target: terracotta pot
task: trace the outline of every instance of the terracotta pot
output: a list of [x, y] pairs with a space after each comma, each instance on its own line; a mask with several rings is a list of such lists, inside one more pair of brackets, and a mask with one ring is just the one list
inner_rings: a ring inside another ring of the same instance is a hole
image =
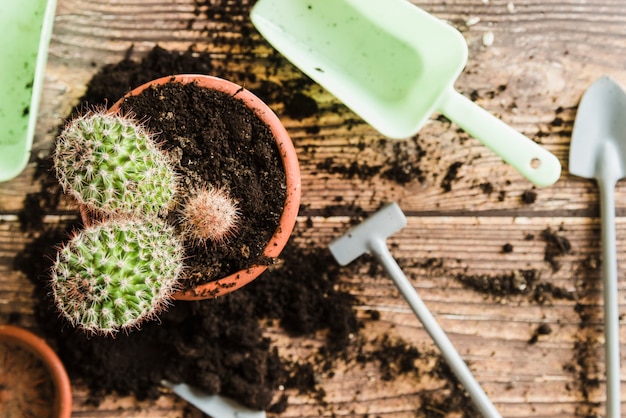
[[[286, 186], [287, 196], [278, 227], [265, 248], [263, 256], [273, 258], [278, 256], [286, 245], [295, 225], [300, 203], [301, 191], [301, 180], [298, 159], [292, 142], [286, 130], [274, 112], [263, 102], [251, 92], [232, 82], [212, 76], [189, 74], [168, 76], [154, 80], [134, 89], [112, 106], [109, 111], [114, 112], [118, 111], [125, 98], [137, 95], [150, 86], [165, 84], [170, 82], [195, 83], [199, 86], [223, 92], [239, 99], [251, 109], [257, 117], [269, 127], [275, 138], [286, 176]], [[267, 265], [257, 265], [244, 270], [236, 272], [226, 277], [175, 294], [174, 298], [178, 300], [198, 300], [212, 298], [226, 294], [241, 288], [255, 279], [267, 269]]]
[[[52, 407], [52, 414], [47, 416], [58, 418], [68, 418], [71, 416], [72, 402], [72, 393], [69, 379], [65, 369], [62, 363], [56, 354], [44, 340], [24, 329], [18, 327], [7, 325], [0, 325], [0, 345], [10, 343], [13, 347], [17, 346], [27, 351], [29, 355], [33, 355], [42, 362], [46, 369], [44, 372], [48, 373], [53, 384], [54, 395], [55, 395]], [[15, 373], [20, 373], [22, 377], [26, 374], [37, 372], [36, 368], [37, 364], [26, 364], [31, 357], [24, 358], [22, 363], [20, 363], [20, 355], [16, 351], [13, 358], [8, 363]], [[0, 409], [2, 409], [2, 395], [0, 391]], [[11, 348], [7, 347], [9, 356], [11, 353]], [[11, 370], [6, 373], [10, 379]], [[15, 387], [9, 386], [8, 392]], [[43, 401], [49, 401], [49, 399], [43, 399]], [[10, 362], [14, 359], [14, 363]]]

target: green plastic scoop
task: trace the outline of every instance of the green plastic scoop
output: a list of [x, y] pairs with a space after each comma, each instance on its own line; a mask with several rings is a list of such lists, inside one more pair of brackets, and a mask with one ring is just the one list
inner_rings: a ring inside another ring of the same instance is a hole
[[17, 176], [24, 168], [29, 160], [36, 124], [50, 39], [56, 7], [56, 0], [11, 0], [3, 2], [0, 17], [0, 79], [4, 81], [0, 85], [0, 182], [9, 180]]
[[554, 155], [492, 115], [455, 90], [453, 84], [466, 64], [468, 49], [463, 36], [454, 28], [405, 0], [259, 0], [252, 9], [251, 20], [260, 33], [280, 52], [305, 73], [342, 101], [382, 134], [395, 139], [407, 138], [416, 134], [434, 111], [442, 113], [484, 144], [531, 181], [540, 186], [550, 185], [558, 180], [561, 170], [560, 162]]

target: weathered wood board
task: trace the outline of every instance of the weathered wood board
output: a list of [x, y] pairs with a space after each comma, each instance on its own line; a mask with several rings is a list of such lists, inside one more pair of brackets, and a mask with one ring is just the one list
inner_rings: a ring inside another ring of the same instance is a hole
[[[468, 65], [454, 86], [460, 91], [557, 155], [563, 165], [563, 175], [554, 186], [538, 189], [476, 141], [437, 115], [411, 140], [390, 144], [320, 87], [311, 84], [307, 93], [317, 100], [320, 111], [314, 118], [291, 119], [279, 105], [275, 109], [294, 140], [301, 162], [303, 198], [296, 239], [324, 246], [343, 232], [355, 213], [371, 213], [386, 202], [397, 201], [409, 217], [409, 226], [390, 239], [395, 256], [501, 413], [508, 417], [570, 417], [603, 415], [604, 387], [584, 388], [576, 361], [582, 341], [598, 355], [584, 372], [603, 381], [601, 270], [585, 268], [591, 260], [599, 260], [600, 234], [596, 183], [574, 177], [567, 172], [570, 137], [581, 93], [597, 78], [607, 74], [626, 87], [626, 3], [618, 0], [590, 1], [411, 0], [418, 5], [460, 29], [470, 49]], [[132, 45], [134, 56], [141, 56], [157, 45], [182, 52], [190, 47], [213, 54], [215, 66], [252, 90], [265, 79], [285, 86], [302, 75], [284, 59], [277, 72], [267, 72], [267, 62], [277, 56], [248, 22], [249, 1], [219, 0], [202, 2], [190, 0], [150, 1], [59, 0], [32, 162], [18, 178], [0, 185], [0, 322], [18, 316], [19, 325], [34, 327], [34, 304], [31, 281], [12, 268], [12, 261], [35, 236], [21, 230], [18, 215], [26, 195], [39, 187], [33, 179], [36, 157], [47, 155], [59, 125], [83, 93], [90, 78], [102, 65], [119, 62]], [[383, 382], [376, 367], [345, 364], [319, 382], [327, 394], [324, 405], [294, 392], [282, 417], [342, 416], [414, 417], [420, 391], [436, 391], [440, 382], [405, 377]], [[359, 298], [358, 310], [366, 325], [362, 333], [370, 337], [392, 332], [424, 350], [435, 348], [390, 281], [365, 271], [344, 279], [342, 285]], [[169, 394], [151, 403], [112, 395], [98, 406], [89, 405], [82, 382], [74, 382], [75, 417], [185, 417], [202, 416]], [[461, 275], [494, 277], [530, 269], [538, 271], [540, 281], [572, 293], [572, 299], [557, 298], [539, 303], [524, 295], [497, 298], [463, 287], [458, 279]], [[379, 176], [359, 176], [326, 169], [350, 166], [381, 166], [401, 156], [417, 159], [424, 178], [401, 184]], [[278, 328], [268, 327], [266, 332], [285, 356], [306, 358], [319, 335], [301, 341], [290, 339]], [[546, 245], [540, 234], [548, 228], [565, 235], [571, 244], [571, 251], [557, 259], [561, 267], [556, 272], [544, 258]], [[616, 187], [618, 254], [620, 266], [626, 266], [626, 183]], [[626, 275], [619, 269], [620, 311], [623, 317], [626, 307]], [[530, 345], [530, 338], [540, 324], [549, 324], [553, 332]], [[48, 214], [44, 221], [54, 224], [74, 215], [71, 211]], [[451, 164], [461, 163], [447, 190], [442, 185]], [[525, 203], [520, 196], [531, 189], [538, 195], [535, 203]], [[366, 311], [374, 308], [382, 314], [379, 321], [368, 321]], [[230, 7], [228, 16], [212, 13], [216, 5]], [[626, 324], [621, 320], [622, 342], [626, 341]], [[592, 317], [583, 323], [580, 306]], [[504, 244], [511, 244], [512, 252], [501, 251]], [[435, 268], [426, 260], [438, 260]]]

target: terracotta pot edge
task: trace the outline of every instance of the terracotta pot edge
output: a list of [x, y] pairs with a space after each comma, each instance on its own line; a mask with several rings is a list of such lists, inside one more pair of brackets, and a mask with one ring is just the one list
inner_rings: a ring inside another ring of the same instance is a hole
[[[285, 171], [287, 194], [278, 227], [270, 239], [264, 250], [263, 255], [269, 258], [276, 258], [284, 248], [295, 227], [301, 199], [301, 177], [298, 159], [293, 143], [287, 131], [274, 111], [252, 92], [239, 85], [228, 80], [213, 76], [201, 74], [178, 74], [161, 77], [138, 86], [123, 96], [109, 108], [109, 112], [117, 112], [125, 99], [130, 96], [137, 95], [152, 85], [158, 85], [170, 82], [197, 82], [201, 86], [229, 94], [245, 103], [255, 114], [258, 118], [266, 124], [274, 136]], [[197, 288], [176, 292], [173, 297], [174, 300], [200, 300], [218, 297], [236, 290], [250, 283], [267, 269], [268, 265], [255, 265], [243, 270], [241, 270], [223, 278], [195, 287]]]
[[0, 340], [5, 339], [10, 339], [22, 345], [28, 349], [34, 354], [40, 358], [51, 374], [57, 395], [58, 418], [70, 418], [72, 411], [72, 394], [70, 381], [66, 370], [62, 362], [58, 356], [46, 342], [45, 340], [31, 332], [23, 328], [11, 325], [0, 325]]

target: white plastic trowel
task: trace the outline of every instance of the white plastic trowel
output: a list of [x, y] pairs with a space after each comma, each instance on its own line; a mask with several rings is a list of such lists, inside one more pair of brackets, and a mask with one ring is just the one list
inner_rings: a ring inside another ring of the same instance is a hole
[[232, 399], [218, 395], [209, 395], [196, 388], [184, 383], [175, 384], [166, 380], [162, 380], [161, 384], [203, 412], [214, 418], [266, 418], [266, 413], [263, 411], [256, 411], [239, 404]]

